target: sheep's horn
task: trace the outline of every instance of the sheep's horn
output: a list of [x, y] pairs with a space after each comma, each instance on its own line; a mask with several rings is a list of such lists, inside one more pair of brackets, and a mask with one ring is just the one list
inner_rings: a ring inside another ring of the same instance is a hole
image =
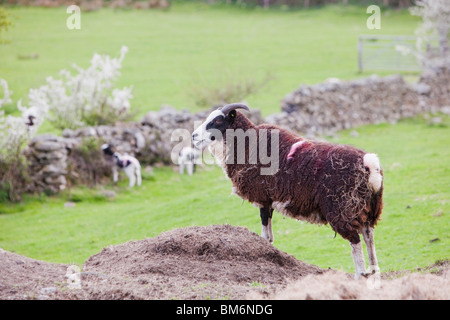
[[249, 107], [247, 105], [240, 103], [231, 103], [233, 104], [229, 104], [222, 107], [221, 111], [225, 114], [226, 114], [232, 110], [237, 109], [243, 109], [249, 111], [250, 111]]

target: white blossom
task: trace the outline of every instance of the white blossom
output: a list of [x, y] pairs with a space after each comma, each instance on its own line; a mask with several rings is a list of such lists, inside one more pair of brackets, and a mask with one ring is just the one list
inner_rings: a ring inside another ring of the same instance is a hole
[[8, 84], [5, 79], [0, 79], [0, 86], [4, 87], [3, 88], [4, 94], [2, 99], [0, 99], [0, 109], [4, 104], [8, 103], [12, 102], [11, 101], [10, 97], [12, 93], [13, 92], [8, 89]]
[[126, 88], [120, 89], [114, 89], [112, 92], [112, 96], [108, 98], [106, 104], [113, 110], [115, 114], [119, 115], [128, 113], [128, 111], [131, 107], [130, 103], [130, 99], [132, 99], [132, 87], [128, 88], [124, 87]]
[[93, 125], [99, 122], [107, 122], [112, 123], [127, 114], [130, 107], [131, 88], [113, 89], [114, 83], [120, 75], [121, 65], [128, 48], [123, 46], [119, 58], [113, 58], [95, 53], [92, 58], [90, 66], [86, 69], [73, 65], [78, 74], [72, 75], [70, 71], [63, 69], [60, 73], [61, 79], [46, 78], [46, 84], [37, 89], [30, 90], [29, 94], [30, 106], [42, 109], [42, 113], [47, 113], [47, 118], [59, 128], [76, 128], [85, 125]]
[[[422, 17], [423, 22], [416, 31], [418, 39], [416, 46], [417, 48], [417, 56], [424, 67], [429, 68], [450, 67], [449, 50], [448, 37], [450, 29], [450, 4], [448, 0], [417, 0], [415, 6], [410, 9], [411, 14]], [[436, 46], [432, 46], [433, 39], [437, 39], [438, 45]]]
[[60, 72], [61, 79], [56, 79], [52, 77], [47, 77], [46, 84], [36, 89], [30, 89], [28, 95], [29, 107], [22, 105], [22, 100], [17, 101], [17, 107], [22, 116], [5, 115], [2, 106], [12, 102], [11, 98], [12, 92], [8, 89], [8, 84], [4, 79], [0, 79], [0, 85], [3, 89], [3, 96], [0, 100], [0, 162], [9, 163], [20, 156], [21, 150], [36, 133], [46, 118], [60, 128], [74, 128], [86, 125], [90, 121], [107, 121], [112, 122], [122, 117], [128, 113], [132, 96], [132, 87], [120, 89], [113, 87], [114, 82], [120, 75], [121, 64], [128, 50], [127, 47], [122, 47], [119, 58], [111, 58], [106, 55], [94, 54], [89, 68], [85, 69], [75, 66], [74, 69], [79, 72], [75, 75], [71, 75], [70, 71], [64, 70]]
[[[17, 159], [20, 155], [21, 150], [25, 143], [27, 141], [35, 134], [38, 128], [43, 121], [44, 115], [40, 113], [40, 110], [23, 107], [20, 100], [18, 101], [17, 108], [23, 114], [19, 117], [8, 115], [5, 117], [4, 111], [0, 109], [0, 162], [7, 163]], [[12, 93], [8, 89], [8, 84], [4, 79], [0, 79], [0, 84], [4, 90], [4, 97], [0, 101], [0, 108], [6, 103], [12, 102], [10, 98]], [[30, 124], [30, 117], [32, 117], [33, 125]]]

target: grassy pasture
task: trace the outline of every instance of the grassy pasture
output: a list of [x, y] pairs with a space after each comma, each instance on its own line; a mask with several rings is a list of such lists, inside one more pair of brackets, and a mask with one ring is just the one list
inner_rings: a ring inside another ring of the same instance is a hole
[[[65, 21], [69, 17], [64, 8], [9, 8], [10, 12], [16, 17], [14, 24], [3, 37], [12, 43], [0, 46], [0, 77], [6, 79], [14, 93], [10, 110], [14, 110], [15, 102], [21, 98], [26, 99], [29, 89], [44, 85], [46, 76], [56, 76], [61, 69], [70, 69], [73, 63], [85, 68], [95, 52], [118, 56], [122, 44], [129, 47], [118, 86], [134, 85], [132, 110], [137, 118], [149, 110], [157, 110], [164, 104], [196, 111], [196, 88], [215, 88], [233, 83], [251, 81], [260, 82], [269, 76], [272, 80], [262, 89], [246, 98], [252, 107], [261, 109], [264, 116], [280, 110], [280, 99], [303, 83], [312, 84], [319, 83], [330, 77], [346, 79], [370, 75], [357, 73], [357, 37], [361, 34], [413, 34], [419, 20], [404, 10], [383, 12], [381, 30], [367, 30], [366, 25], [366, 7], [350, 6], [329, 6], [318, 9], [286, 11], [279, 10], [243, 9], [194, 3], [175, 3], [169, 11], [151, 10], [111, 10], [107, 9], [91, 12], [81, 12], [81, 30], [68, 30]], [[36, 53], [40, 56], [36, 59], [19, 59], [18, 56], [28, 56]]]
[[[149, 110], [157, 110], [163, 103], [196, 111], [194, 89], [248, 80], [261, 81], [268, 73], [274, 78], [264, 89], [246, 98], [251, 107], [261, 109], [264, 116], [279, 111], [280, 100], [302, 83], [314, 84], [330, 77], [349, 79], [369, 74], [357, 74], [356, 51], [357, 36], [363, 33], [412, 34], [419, 20], [405, 11], [388, 11], [383, 13], [381, 30], [367, 31], [365, 7], [347, 7], [333, 6], [317, 9], [291, 11], [250, 9], [244, 10], [230, 7], [177, 3], [168, 11], [104, 10], [82, 13], [82, 30], [67, 30], [65, 8], [9, 8], [18, 18], [12, 28], [3, 36], [12, 43], [0, 46], [0, 77], [8, 81], [15, 102], [6, 107], [11, 113], [18, 98], [25, 98], [29, 89], [42, 85], [47, 77], [75, 63], [85, 68], [94, 52], [118, 55], [121, 45], [127, 45], [130, 49], [124, 62], [119, 86], [134, 85], [132, 110], [137, 118]], [[118, 186], [109, 185], [92, 189], [78, 186], [57, 196], [26, 196], [21, 204], [0, 203], [0, 248], [47, 261], [80, 264], [106, 246], [154, 236], [169, 229], [194, 225], [228, 224], [245, 226], [255, 232], [260, 233], [259, 211], [231, 194], [231, 185], [220, 168], [207, 166], [192, 177], [180, 176], [170, 168], [156, 168], [153, 175], [145, 173], [142, 188], [128, 189], [126, 180], [122, 179]], [[449, 166], [450, 119], [444, 116], [442, 125], [429, 125], [427, 120], [421, 118], [403, 121], [396, 125], [382, 124], [358, 128], [358, 138], [345, 131], [332, 141], [352, 144], [380, 154], [385, 177], [385, 207], [382, 220], [376, 230], [376, 244], [382, 270], [399, 270], [429, 265], [439, 259], [449, 258], [450, 171]], [[307, 262], [321, 266], [353, 271], [353, 264], [349, 245], [329, 228], [302, 223], [274, 214], [275, 246]], [[104, 189], [116, 191], [117, 195], [111, 199], [103, 194]], [[21, 59], [17, 57], [36, 53], [39, 59]], [[75, 202], [75, 207], [64, 207], [67, 201]], [[55, 130], [45, 124], [43, 131]]]

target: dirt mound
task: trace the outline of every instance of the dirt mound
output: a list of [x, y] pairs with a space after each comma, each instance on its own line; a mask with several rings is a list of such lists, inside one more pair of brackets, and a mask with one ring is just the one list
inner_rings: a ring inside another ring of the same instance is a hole
[[66, 282], [65, 273], [66, 275], [67, 265], [49, 263], [32, 259], [0, 249], [0, 300], [11, 299], [28, 299], [32, 298], [39, 299], [44, 299], [48, 293], [55, 291], [54, 287], [56, 282], [62, 283]]
[[156, 237], [109, 247], [90, 257], [80, 271], [76, 266], [43, 262], [0, 250], [0, 299], [241, 299], [246, 298], [271, 299], [449, 299], [450, 263], [446, 261], [418, 271], [423, 273], [399, 272], [383, 273], [378, 283], [372, 278], [353, 281], [353, 275], [335, 271], [325, 271], [315, 266], [307, 264], [275, 248], [259, 236], [245, 228], [225, 225], [177, 229], [163, 233]]
[[251, 291], [255, 291], [263, 296], [285, 287], [288, 281], [293, 281], [309, 274], [318, 274], [322, 272], [320, 268], [305, 263], [277, 249], [259, 236], [245, 228], [226, 225], [211, 226], [177, 229], [163, 233], [156, 237], [109, 247], [90, 257], [78, 274], [80, 289], [68, 284], [68, 276], [77, 273], [68, 265], [59, 265], [38, 261], [3, 251], [0, 263], [0, 299], [22, 299], [26, 298], [53, 299], [242, 299]]
[[243, 298], [251, 290], [256, 290], [263, 295], [285, 286], [289, 280], [297, 279], [308, 274], [316, 274], [322, 272], [319, 268], [302, 262], [287, 254], [278, 250], [256, 234], [243, 227], [235, 227], [228, 225], [215, 225], [217, 226], [183, 228], [163, 233], [156, 237], [107, 248], [87, 260], [83, 269], [90, 274], [101, 274], [109, 276], [107, 282], [100, 277], [93, 277], [83, 282], [83, 286], [91, 297], [99, 298], [168, 299]]
[[334, 271], [330, 271], [319, 275], [313, 276], [309, 275], [295, 282], [289, 283], [287, 287], [276, 293], [263, 297], [257, 293], [250, 293], [246, 298], [258, 299], [291, 300], [404, 300], [448, 300], [450, 297], [450, 269], [447, 263], [447, 267], [440, 272], [431, 274], [411, 273], [399, 278], [385, 279], [387, 277], [381, 277], [377, 278], [373, 276], [366, 279], [363, 278], [357, 281], [351, 280], [350, 275], [342, 272]]

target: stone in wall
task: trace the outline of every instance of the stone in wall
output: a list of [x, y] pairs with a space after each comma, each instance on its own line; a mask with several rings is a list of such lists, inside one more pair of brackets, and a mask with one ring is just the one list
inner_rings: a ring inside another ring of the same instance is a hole
[[46, 134], [35, 137], [24, 152], [29, 161], [29, 170], [32, 176], [33, 189], [41, 191], [48, 190], [55, 193], [65, 189], [67, 185], [66, 174], [67, 176], [67, 156], [71, 141], [65, 141], [65, 139], [52, 135]]
[[443, 106], [450, 107], [450, 70], [446, 68], [440, 68], [442, 69], [428, 70], [420, 75], [420, 79], [418, 83], [421, 87], [427, 97], [427, 101], [430, 105], [437, 106]]

